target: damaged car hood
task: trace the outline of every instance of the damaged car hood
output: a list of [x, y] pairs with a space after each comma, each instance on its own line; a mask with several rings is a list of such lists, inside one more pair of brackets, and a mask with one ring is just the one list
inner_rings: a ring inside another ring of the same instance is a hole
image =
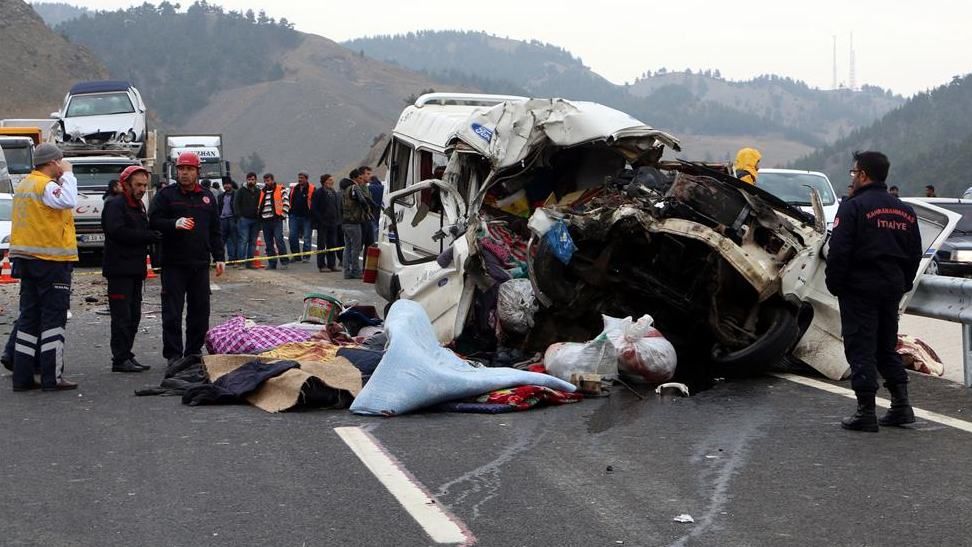
[[611, 143], [624, 152], [630, 161], [651, 150], [666, 146], [678, 151], [680, 147], [677, 138], [667, 133], [654, 129], [629, 115], [597, 103], [559, 99], [534, 99], [524, 102], [506, 102], [471, 116], [455, 137], [467, 144], [486, 157], [495, 171], [515, 165], [529, 157], [538, 146], [546, 142], [562, 148], [598, 141]]
[[113, 115], [91, 116], [69, 118], [64, 118], [65, 135], [73, 137], [79, 136], [83, 138], [89, 135], [103, 133], [113, 133], [119, 136], [131, 130], [137, 130], [137, 114], [113, 114]]

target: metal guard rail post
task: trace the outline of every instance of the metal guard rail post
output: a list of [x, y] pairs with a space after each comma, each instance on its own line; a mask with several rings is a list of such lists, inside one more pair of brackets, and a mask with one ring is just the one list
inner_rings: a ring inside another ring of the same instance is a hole
[[964, 383], [965, 387], [972, 387], [972, 279], [959, 278], [931, 275], [923, 275], [905, 312], [909, 314], [960, 323], [962, 324]]

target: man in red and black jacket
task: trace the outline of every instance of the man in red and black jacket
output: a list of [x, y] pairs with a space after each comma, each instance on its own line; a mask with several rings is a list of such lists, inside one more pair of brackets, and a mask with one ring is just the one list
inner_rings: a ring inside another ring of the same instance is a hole
[[109, 198], [105, 203], [101, 218], [102, 226], [106, 236], [102, 272], [107, 279], [111, 325], [112, 372], [141, 372], [151, 367], [137, 362], [132, 349], [140, 321], [143, 283], [146, 276], [146, 257], [148, 253], [148, 245], [161, 241], [161, 232], [149, 229], [149, 221], [142, 200], [149, 185], [149, 172], [141, 166], [128, 166], [119, 177], [121, 193]]
[[[163, 355], [169, 363], [189, 355], [200, 355], [209, 325], [210, 297], [209, 267], [211, 259], [215, 262], [217, 276], [222, 275], [225, 267], [225, 251], [220, 231], [219, 214], [215, 196], [198, 182], [200, 160], [193, 152], [184, 152], [177, 159], [177, 183], [163, 188], [155, 196], [149, 214], [151, 228], [162, 232], [161, 258], [163, 339]], [[182, 327], [182, 314], [186, 306], [186, 342], [183, 346]]]

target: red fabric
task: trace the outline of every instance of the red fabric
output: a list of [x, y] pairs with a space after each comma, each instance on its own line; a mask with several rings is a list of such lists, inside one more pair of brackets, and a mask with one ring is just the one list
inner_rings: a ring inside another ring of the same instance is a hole
[[542, 386], [526, 385], [507, 389], [494, 391], [477, 398], [476, 402], [494, 404], [505, 404], [514, 407], [518, 410], [527, 410], [534, 407], [548, 405], [559, 405], [580, 402], [584, 397], [579, 393], [568, 393]]

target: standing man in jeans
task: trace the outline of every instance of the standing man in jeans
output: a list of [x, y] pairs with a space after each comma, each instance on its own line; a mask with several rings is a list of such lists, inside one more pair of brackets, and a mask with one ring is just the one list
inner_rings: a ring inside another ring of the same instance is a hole
[[[13, 198], [12, 227], [9, 252], [20, 280], [20, 314], [16, 323], [17, 327], [12, 379], [13, 391], [24, 391], [39, 388], [46, 392], [76, 389], [78, 384], [62, 379], [65, 330], [70, 300], [73, 264], [78, 261], [77, 243], [72, 211], [77, 204], [77, 182], [72, 172], [72, 165], [64, 160], [62, 152], [54, 144], [42, 143], [34, 148], [34, 170], [17, 185]], [[35, 384], [34, 373], [39, 365], [41, 382]]]
[[[196, 153], [184, 152], [177, 159], [177, 184], [164, 187], [155, 195], [149, 215], [151, 228], [162, 232], [161, 259], [163, 354], [169, 365], [181, 358], [201, 354], [209, 324], [210, 306], [210, 280], [209, 271], [211, 260], [215, 261], [216, 276], [223, 275], [225, 252], [220, 232], [219, 215], [215, 197], [210, 190], [201, 186], [198, 181], [200, 161]], [[185, 346], [183, 342], [182, 316], [186, 307], [185, 332]]]
[[[289, 195], [280, 185], [276, 184], [273, 174], [267, 172], [264, 176], [264, 187], [260, 192], [258, 201], [262, 228], [268, 256], [286, 255], [288, 251], [283, 235], [283, 222], [290, 210]], [[288, 269], [289, 257], [284, 256], [279, 259], [281, 269]], [[270, 258], [268, 269], [277, 270], [277, 258]]]
[[372, 202], [366, 186], [367, 180], [357, 168], [351, 172], [350, 178], [354, 181], [343, 193], [342, 206], [343, 213], [344, 249], [344, 279], [362, 279], [362, 271], [360, 257], [362, 250], [362, 233], [364, 229], [371, 229], [371, 210]]
[[[240, 258], [252, 259], [256, 253], [257, 239], [260, 228], [260, 213], [259, 209], [260, 199], [260, 190], [257, 186], [257, 175], [254, 171], [246, 174], [246, 183], [244, 187], [235, 193], [233, 202], [238, 219], [239, 244]], [[246, 269], [254, 269], [253, 262], [246, 262]]]
[[237, 212], [234, 206], [235, 196], [235, 184], [230, 177], [224, 177], [223, 182], [223, 192], [218, 195], [217, 202], [218, 208], [220, 212], [220, 223], [221, 233], [227, 249], [226, 254], [229, 261], [235, 261], [240, 259], [238, 225], [238, 217]]
[[[307, 253], [311, 251], [313, 227], [311, 213], [311, 206], [315, 188], [309, 184], [308, 174], [302, 171], [298, 176], [298, 183], [291, 189], [289, 199], [291, 207], [289, 213], [290, 249], [292, 253], [301, 252], [301, 246], [300, 239], [303, 238], [303, 252]], [[310, 262], [310, 255], [304, 255], [300, 257], [295, 257], [295, 261]]]
[[[329, 174], [321, 175], [321, 188], [314, 193], [311, 210], [318, 231], [317, 244], [318, 250], [340, 247], [338, 234], [342, 224], [342, 198], [335, 189], [335, 178]], [[317, 265], [320, 272], [330, 271], [334, 272], [338, 271], [336, 267], [337, 251], [317, 254]]]

